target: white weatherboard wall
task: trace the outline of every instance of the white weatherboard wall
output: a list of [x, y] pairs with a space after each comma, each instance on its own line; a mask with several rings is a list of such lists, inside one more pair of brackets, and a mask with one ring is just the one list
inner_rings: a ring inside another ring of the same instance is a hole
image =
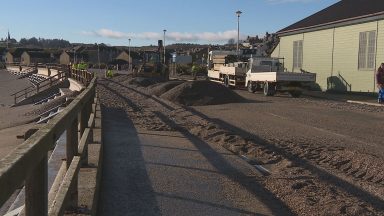
[[[284, 58], [284, 67], [289, 71], [297, 72], [298, 70], [293, 68], [293, 43], [294, 41], [303, 40], [303, 34], [296, 34], [298, 35], [293, 35], [281, 38], [280, 41], [279, 47], [276, 48], [272, 54], [272, 57], [277, 57]], [[274, 56], [274, 54], [276, 51], [280, 53], [276, 56]], [[303, 42], [303, 46], [305, 46], [305, 42]], [[302, 54], [305, 55], [305, 53]]]
[[370, 91], [374, 91], [374, 73], [375, 69], [367, 70], [359, 70], [358, 67], [359, 38], [360, 31], [361, 32], [376, 30], [377, 22], [372, 22], [363, 24], [341, 27], [335, 29], [335, 38], [334, 61], [334, 74], [340, 74], [344, 77], [347, 82], [351, 84], [352, 91], [362, 91], [366, 92]]
[[310, 72], [314, 72], [317, 74], [316, 79], [321, 88], [327, 87], [327, 77], [331, 76], [332, 64], [333, 29], [328, 30], [324, 30], [315, 32], [306, 33], [304, 34], [303, 49], [303, 69]]
[[[292, 71], [293, 57], [293, 41], [299, 40], [303, 39], [303, 70], [313, 72], [317, 74], [317, 82], [323, 90], [327, 90], [327, 78], [332, 76], [337, 77], [339, 73], [351, 86], [351, 91], [356, 91], [369, 92], [376, 91], [374, 74], [376, 69], [384, 59], [384, 20], [379, 21], [375, 21], [359, 24], [316, 31], [280, 37], [280, 42], [271, 55], [273, 57], [281, 57], [285, 59], [285, 66], [287, 70]], [[364, 70], [358, 70], [359, 34], [366, 31], [376, 31], [377, 40], [376, 47], [376, 64], [374, 69]], [[298, 72], [297, 68], [294, 72]]]

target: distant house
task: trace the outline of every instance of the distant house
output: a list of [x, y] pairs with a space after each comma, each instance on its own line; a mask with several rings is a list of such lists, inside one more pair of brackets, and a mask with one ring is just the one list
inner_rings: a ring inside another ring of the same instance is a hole
[[54, 60], [53, 55], [47, 52], [41, 51], [24, 51], [22, 55], [21, 56], [20, 64], [25, 65], [33, 65], [39, 63], [50, 63], [54, 62]]
[[287, 70], [297, 72], [301, 70], [317, 73], [317, 82], [322, 90], [360, 91], [367, 92], [375, 91], [376, 89], [374, 73], [376, 69], [384, 59], [384, 0], [342, 0], [329, 7], [324, 9], [277, 32], [280, 39], [279, 43], [270, 56], [285, 58], [285, 66]]
[[122, 51], [115, 59], [122, 60], [126, 61], [127, 63], [132, 62], [132, 59], [126, 51]]
[[85, 53], [76, 53], [67, 51], [63, 51], [60, 56], [59, 59], [59, 63], [63, 65], [68, 65], [73, 63], [76, 62], [76, 63], [81, 62], [87, 62], [88, 60], [88, 55]]
[[21, 61], [21, 55], [26, 51], [42, 51], [42, 49], [36, 48], [18, 48], [14, 49], [10, 49], [5, 55], [5, 62], [8, 63], [20, 63]]
[[15, 62], [14, 58], [14, 54], [8, 51], [5, 55], [5, 62], [8, 63], [14, 63]]
[[73, 55], [74, 57], [73, 53], [69, 53], [65, 51], [63, 51], [59, 58], [59, 63], [63, 65], [69, 65], [69, 64], [74, 62]]
[[8, 50], [4, 47], [0, 47], [0, 62], [5, 62], [5, 58], [7, 51]]
[[173, 53], [172, 56], [172, 63], [181, 64], [191, 64], [192, 62], [192, 56], [190, 55], [178, 55], [175, 53]]

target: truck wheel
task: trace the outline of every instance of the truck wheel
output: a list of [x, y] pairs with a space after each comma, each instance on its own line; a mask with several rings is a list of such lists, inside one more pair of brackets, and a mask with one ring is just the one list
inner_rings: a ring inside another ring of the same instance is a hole
[[263, 92], [265, 96], [272, 96], [274, 95], [276, 91], [275, 89], [275, 85], [271, 83], [267, 82], [265, 82]]
[[229, 79], [228, 74], [226, 77], [225, 75], [224, 81], [224, 85], [229, 88], [230, 87], [229, 83]]
[[297, 98], [301, 96], [302, 92], [300, 91], [291, 91], [289, 92], [292, 97]]
[[248, 81], [247, 88], [249, 92], [254, 93], [255, 92], [255, 88], [253, 84], [251, 83], [253, 82]]

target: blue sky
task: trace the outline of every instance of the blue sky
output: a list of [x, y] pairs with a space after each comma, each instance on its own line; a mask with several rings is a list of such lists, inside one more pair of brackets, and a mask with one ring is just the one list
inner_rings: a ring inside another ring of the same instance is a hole
[[163, 29], [166, 29], [166, 43], [184, 42], [220, 44], [228, 41], [228, 39], [237, 37], [237, 18], [234, 12], [240, 9], [243, 13], [240, 18], [240, 26], [241, 38], [250, 35], [263, 35], [267, 31], [271, 33], [275, 32], [339, 1], [337, 0], [192, 0], [109, 0], [67, 0], [63, 1], [43, 0], [12, 0], [2, 2], [0, 16], [0, 38], [6, 36], [8, 28], [12, 37], [17, 39], [34, 37], [67, 39], [71, 42], [96, 43], [104, 43], [112, 45], [128, 45], [128, 38], [131, 38], [131, 46], [139, 46], [153, 44], [157, 44], [157, 40], [163, 38]]

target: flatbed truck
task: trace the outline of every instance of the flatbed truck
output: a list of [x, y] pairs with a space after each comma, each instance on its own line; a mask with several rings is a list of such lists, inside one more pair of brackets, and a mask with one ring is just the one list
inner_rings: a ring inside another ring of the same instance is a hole
[[302, 93], [302, 91], [308, 84], [316, 82], [316, 73], [300, 72], [301, 73], [293, 72], [287, 72], [284, 68], [284, 59], [280, 58], [262, 57], [252, 57], [248, 59], [248, 62], [241, 62], [227, 63], [222, 59], [226, 59], [222, 55], [217, 58], [211, 58], [212, 65], [208, 72], [208, 76], [209, 80], [222, 83], [228, 87], [234, 87], [245, 88], [250, 92], [262, 91], [265, 96], [273, 96], [277, 92], [288, 92], [293, 97], [299, 97]]

